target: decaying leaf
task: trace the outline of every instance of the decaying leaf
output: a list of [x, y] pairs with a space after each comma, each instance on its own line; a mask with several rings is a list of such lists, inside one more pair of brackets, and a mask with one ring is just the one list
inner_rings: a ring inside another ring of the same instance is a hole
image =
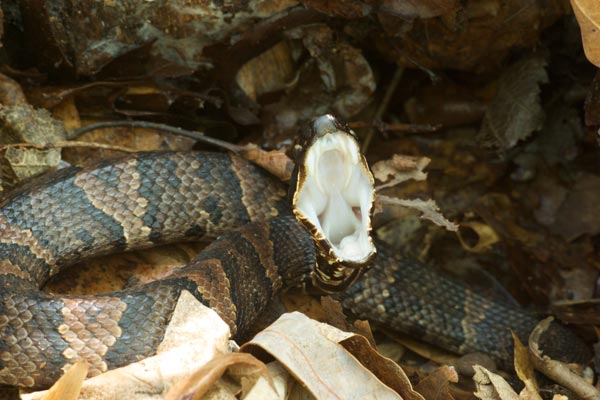
[[450, 393], [450, 388], [449, 383], [458, 383], [458, 375], [455, 369], [449, 366], [441, 366], [433, 371], [432, 373], [422, 380], [415, 386], [415, 390], [422, 394], [425, 399], [430, 400], [454, 400], [453, 396]]
[[255, 336], [253, 340], [243, 346], [241, 350], [253, 352], [257, 349], [266, 351], [278, 360], [317, 398], [329, 398], [360, 399], [377, 397], [383, 399], [400, 399], [399, 395], [381, 382], [348, 352], [337, 344], [340, 340], [346, 339], [352, 335], [320, 323], [314, 322], [300, 313], [285, 314], [272, 325]]
[[240, 69], [237, 73], [236, 80], [247, 96], [256, 101], [258, 96], [287, 88], [292, 82], [296, 73], [294, 67], [294, 62], [291, 49], [289, 43], [285, 41], [281, 41], [270, 49], [262, 53], [245, 64]]
[[372, 170], [374, 177], [380, 181], [385, 183], [377, 187], [377, 190], [393, 186], [411, 179], [422, 181], [427, 178], [427, 173], [423, 172], [424, 168], [432, 161], [426, 157], [413, 157], [404, 155], [394, 154], [391, 159], [383, 160], [372, 165]]
[[249, 160], [255, 163], [273, 174], [283, 181], [285, 182], [289, 181], [294, 169], [294, 162], [287, 156], [283, 150], [279, 150], [267, 151], [263, 150], [254, 144], [249, 144], [243, 147], [242, 155]]
[[554, 222], [550, 227], [553, 232], [561, 236], [566, 240], [571, 242], [582, 235], [588, 234], [592, 236], [600, 233], [600, 208], [598, 205], [598, 201], [600, 194], [600, 176], [594, 174], [582, 173], [575, 177], [575, 181], [574, 185], [568, 192], [564, 201], [557, 210]]
[[438, 17], [409, 20], [404, 16], [393, 12], [379, 13], [378, 17], [387, 36], [387, 40], [377, 39], [374, 46], [387, 57], [393, 56], [397, 63], [411, 68], [456, 69], [466, 71], [491, 71], [502, 65], [502, 61], [517, 48], [530, 48], [539, 43], [541, 31], [569, 11], [563, 0], [546, 0], [541, 2], [517, 0], [478, 0], [458, 2], [458, 9], [454, 9], [450, 1], [414, 1], [390, 0], [385, 3], [395, 3], [402, 6], [410, 4], [415, 8], [425, 8], [423, 4], [429, 6], [438, 5], [447, 12]]
[[42, 65], [74, 65], [78, 75], [92, 75], [108, 63], [128, 52], [146, 46], [156, 62], [167, 60], [176, 65], [196, 68], [208, 62], [202, 53], [205, 47], [222, 40], [233, 32], [237, 32], [261, 19], [276, 15], [295, 5], [294, 1], [266, 1], [260, 0], [238, 4], [216, 6], [201, 2], [188, 3], [179, 1], [165, 5], [155, 2], [135, 3], [112, 2], [107, 5], [88, 0], [69, 6], [47, 1], [39, 3], [25, 2], [23, 19], [27, 22], [24, 32], [32, 42], [44, 40], [45, 49], [36, 54]]
[[6, 106], [11, 105], [22, 104], [27, 102], [25, 95], [22, 90], [21, 86], [14, 80], [4, 74], [0, 74], [0, 104]]
[[584, 50], [587, 58], [591, 62], [600, 68], [600, 2], [593, 0], [571, 0], [571, 5], [580, 27]]
[[18, 148], [10, 146], [6, 148], [5, 159], [9, 164], [17, 180], [21, 181], [30, 177], [38, 175], [52, 168], [57, 166], [61, 159], [61, 154], [59, 149], [51, 149], [43, 150], [32, 148]]
[[335, 33], [335, 31], [325, 24], [312, 24], [288, 30], [284, 33], [288, 39], [302, 44], [310, 57], [299, 66], [297, 75], [285, 94], [277, 101], [265, 106], [265, 136], [270, 140], [277, 135], [296, 134], [299, 126], [309, 121], [316, 115], [331, 112], [343, 118], [350, 118], [367, 106], [376, 88], [376, 80], [370, 65], [360, 49], [352, 46]]
[[423, 0], [419, 1], [401, 0], [384, 0], [380, 7], [380, 12], [401, 16], [405, 18], [431, 18], [454, 12], [459, 6], [459, 2], [455, 0]]
[[477, 365], [474, 366], [475, 374], [473, 377], [477, 390], [474, 394], [476, 397], [482, 400], [519, 400], [519, 396], [517, 394], [506, 381], [505, 379], [500, 376], [489, 371], [483, 367]]
[[525, 58], [508, 67], [497, 82], [498, 90], [496, 95], [485, 114], [479, 134], [480, 139], [484, 145], [497, 147], [503, 150], [509, 149], [542, 127], [544, 120], [544, 113], [540, 101], [540, 84], [548, 82], [548, 76], [545, 68], [547, 63], [543, 55], [533, 55]]
[[[8, 145], [12, 143], [26, 143], [34, 145], [43, 145], [65, 140], [66, 133], [62, 124], [58, 121], [52, 118], [49, 112], [43, 109], [36, 109], [25, 103], [19, 103], [15, 105], [0, 108], [0, 144]], [[13, 172], [8, 182], [12, 180], [17, 182], [39, 174], [57, 166], [61, 159], [60, 149], [51, 149], [43, 150], [32, 148], [16, 148], [7, 146], [3, 163]]]
[[439, 226], [441, 226], [450, 231], [458, 231], [458, 225], [448, 220], [439, 212], [439, 208], [434, 200], [430, 199], [426, 200], [416, 199], [398, 199], [382, 195], [378, 195], [376, 200], [382, 204], [396, 205], [411, 208], [417, 210], [422, 213], [421, 217], [429, 220]]
[[379, 380], [396, 391], [405, 400], [424, 400], [418, 391], [412, 385], [408, 377], [399, 365], [388, 358], [380, 354], [366, 338], [360, 335], [353, 335], [339, 342], [348, 351], [361, 362], [361, 364], [376, 375]]

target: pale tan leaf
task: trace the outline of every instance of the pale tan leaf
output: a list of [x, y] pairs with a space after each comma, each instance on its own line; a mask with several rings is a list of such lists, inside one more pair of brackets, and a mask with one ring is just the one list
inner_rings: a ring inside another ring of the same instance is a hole
[[571, 0], [571, 4], [580, 27], [584, 51], [587, 58], [590, 62], [599, 67], [600, 67], [600, 3], [596, 0]]
[[517, 394], [505, 380], [500, 376], [491, 372], [483, 367], [478, 365], [474, 365], [475, 374], [473, 377], [477, 390], [474, 394], [476, 397], [482, 400], [518, 400], [519, 398]]
[[10, 167], [17, 179], [19, 181], [41, 174], [49, 169], [57, 166], [61, 159], [61, 153], [59, 149], [51, 149], [43, 150], [32, 148], [17, 148], [12, 146], [8, 146], [5, 153], [5, 157]]
[[65, 373], [47, 392], [42, 399], [45, 400], [75, 400], [78, 398], [82, 384], [88, 372], [88, 365], [87, 361], [78, 361], [67, 369]]
[[378, 195], [375, 201], [383, 204], [387, 204], [401, 206], [411, 208], [420, 211], [422, 214], [421, 218], [427, 219], [439, 226], [441, 226], [450, 231], [454, 231], [458, 230], [458, 225], [448, 220], [439, 212], [439, 208], [433, 199], [426, 200], [416, 199], [398, 199], [382, 195]]
[[265, 351], [274, 357], [280, 362], [318, 399], [333, 398], [356, 399], [372, 398], [385, 399], [400, 399], [399, 395], [380, 381], [352, 355], [336, 342], [347, 338], [353, 335], [311, 320], [299, 312], [285, 314], [269, 327], [256, 335], [254, 339], [242, 347], [242, 351]]
[[380, 181], [386, 183], [377, 187], [377, 190], [393, 186], [411, 179], [419, 181], [423, 181], [427, 178], [427, 174], [422, 170], [432, 161], [426, 157], [416, 157], [394, 154], [391, 159], [383, 160], [376, 163], [371, 166], [374, 177]]

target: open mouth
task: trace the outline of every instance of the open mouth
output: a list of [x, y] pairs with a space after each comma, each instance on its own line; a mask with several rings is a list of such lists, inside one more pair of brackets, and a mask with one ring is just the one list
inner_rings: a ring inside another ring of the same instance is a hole
[[[361, 153], [357, 142], [353, 135], [339, 128], [332, 116], [323, 116], [314, 123], [317, 130], [326, 130], [325, 134], [319, 136], [306, 151], [294, 200], [294, 211], [299, 219], [309, 223], [317, 233], [316, 240], [325, 241], [336, 262], [355, 264], [365, 264], [376, 251], [370, 237], [371, 222], [370, 215], [374, 193], [372, 176]], [[332, 120], [319, 121], [328, 118]]]

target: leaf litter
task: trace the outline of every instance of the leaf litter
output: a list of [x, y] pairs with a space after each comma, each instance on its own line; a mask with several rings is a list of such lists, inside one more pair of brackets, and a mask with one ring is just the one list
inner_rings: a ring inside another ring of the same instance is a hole
[[[3, 5], [5, 27], [2, 39], [7, 56], [0, 81], [2, 132], [1, 184], [5, 192], [35, 174], [69, 164], [80, 165], [135, 150], [212, 148], [156, 128], [114, 127], [87, 133], [76, 141], [66, 142], [65, 133], [96, 122], [146, 119], [187, 129], [236, 144], [246, 156], [286, 180], [292, 170], [289, 151], [299, 127], [315, 115], [332, 111], [347, 120], [368, 143], [367, 156], [380, 182], [376, 232], [398, 249], [457, 276], [466, 275], [474, 286], [542, 312], [549, 311], [578, 328], [590, 345], [598, 340], [592, 327], [597, 325], [598, 235], [600, 92], [598, 65], [598, 7], [595, 1], [582, 0], [537, 2], [521, 0], [386, 2], [306, 1], [301, 3], [276, 0], [235, 5], [219, 14], [201, 4], [178, 10], [149, 2], [130, 12], [121, 12], [124, 5], [108, 2], [102, 10], [84, 1], [71, 10], [44, 0], [35, 6], [60, 14], [58, 19], [41, 12], [32, 26], [31, 7], [16, 9]], [[339, 375], [349, 381], [367, 376], [363, 387], [404, 398], [427, 399], [590, 398], [598, 395], [569, 369], [536, 353], [533, 339], [528, 349], [516, 342], [515, 370], [525, 390], [477, 354], [458, 357], [394, 333], [384, 336], [382, 330], [361, 321], [344, 321], [333, 300], [304, 307], [305, 314], [368, 337], [349, 336], [352, 371]], [[96, 385], [98, 393], [108, 394], [118, 380], [127, 387], [143, 376], [146, 394], [174, 398], [209, 396], [239, 398], [281, 398], [291, 391], [304, 398], [314, 396], [303, 386], [320, 387], [311, 377], [299, 380], [292, 366], [231, 352], [226, 333], [215, 347], [205, 347], [204, 363], [191, 364], [173, 381], [164, 365], [188, 363], [161, 360], [155, 368], [147, 360]], [[179, 244], [137, 254], [107, 257], [98, 262], [105, 275], [100, 279], [80, 268], [74, 280], [61, 287], [59, 278], [48, 287], [71, 293], [111, 291], [162, 276], [166, 268], [186, 263], [202, 246]], [[289, 330], [276, 331], [298, 343], [333, 345], [320, 336], [322, 326], [293, 313]], [[76, 396], [84, 365], [71, 368], [53, 396]], [[317, 353], [302, 353], [318, 366], [316, 376], [329, 376], [335, 369]], [[396, 355], [393, 362], [379, 359], [369, 342]], [[298, 325], [315, 332], [313, 341], [295, 337]], [[561, 385], [550, 386], [532, 372], [532, 366]], [[196, 354], [196, 349], [181, 350], [180, 361]], [[94, 9], [98, 12], [91, 30], [86, 18]], [[309, 304], [307, 295], [285, 304]], [[290, 350], [274, 350], [274, 359]], [[213, 18], [209, 27], [202, 17]]]

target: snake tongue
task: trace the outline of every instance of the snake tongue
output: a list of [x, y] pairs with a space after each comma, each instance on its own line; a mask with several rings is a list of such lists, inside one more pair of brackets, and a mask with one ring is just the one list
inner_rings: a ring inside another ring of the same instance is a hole
[[328, 257], [327, 263], [340, 263], [346, 266], [357, 267], [365, 265], [376, 252], [370, 236], [371, 224], [371, 211], [374, 195], [373, 178], [353, 133], [329, 114], [315, 120], [312, 126], [313, 130], [311, 140], [304, 148], [304, 152], [298, 161], [298, 176], [293, 201], [293, 209], [296, 216], [312, 233], [322, 253]]

